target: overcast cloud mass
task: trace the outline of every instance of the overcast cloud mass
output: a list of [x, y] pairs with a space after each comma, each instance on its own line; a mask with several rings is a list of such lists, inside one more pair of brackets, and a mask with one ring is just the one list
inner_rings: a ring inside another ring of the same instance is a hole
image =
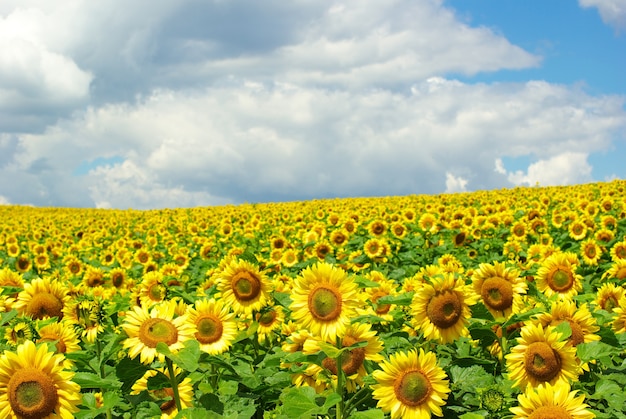
[[[620, 94], [595, 95], [582, 85], [556, 84], [537, 79], [520, 82], [470, 82], [472, 75], [541, 68], [544, 57], [511, 43], [499, 31], [468, 22], [441, 0], [315, 1], [194, 0], [160, 1], [3, 0], [0, 4], [0, 203], [87, 207], [154, 208], [310, 199], [315, 198], [452, 192], [539, 184], [560, 184], [607, 180], [593, 178], [590, 155], [608, 153], [625, 140], [625, 98]], [[580, 7], [596, 9], [598, 17], [619, 34], [626, 26], [624, 0], [580, 0]], [[529, 158], [530, 163], [522, 170], [506, 167], [506, 159]]]

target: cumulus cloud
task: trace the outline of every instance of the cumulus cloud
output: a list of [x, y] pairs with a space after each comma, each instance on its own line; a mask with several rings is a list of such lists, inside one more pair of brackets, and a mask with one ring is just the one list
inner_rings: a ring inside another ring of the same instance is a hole
[[[46, 175], [47, 189], [69, 183], [91, 185], [83, 197], [83, 205], [147, 207], [258, 201], [305, 199], [317, 197], [406, 194], [490, 188], [548, 179], [542, 164], [519, 176], [494, 172], [493, 163], [499, 156], [530, 156], [535, 159], [564, 163], [563, 150], [569, 150], [580, 171], [580, 156], [609, 147], [612, 133], [626, 125], [622, 100], [613, 96], [597, 98], [576, 90], [544, 83], [472, 85], [436, 77], [415, 85], [409, 94], [378, 90], [365, 93], [283, 84], [270, 85], [243, 81], [238, 86], [214, 87], [192, 93], [167, 90], [158, 91], [131, 104], [113, 104], [93, 109], [52, 127], [42, 134], [21, 136], [14, 152], [13, 166], [25, 173]], [[70, 175], [83, 162], [117, 155], [122, 162], [102, 165], [83, 176]], [[562, 180], [571, 182], [581, 179], [563, 175]], [[38, 199], [33, 189], [32, 201]]]
[[603, 21], [617, 30], [621, 31], [626, 29], [626, 0], [579, 0], [579, 3], [582, 7], [587, 8], [593, 7], [597, 8]]
[[587, 160], [588, 156], [586, 153], [567, 151], [549, 158], [540, 160], [534, 163], [530, 164], [525, 172], [520, 170], [513, 172], [506, 172], [501, 160], [496, 162], [497, 170], [506, 173], [509, 180], [514, 184], [519, 186], [523, 185], [530, 186], [540, 185], [541, 186], [549, 186], [585, 183], [592, 181], [591, 173], [592, 169]]

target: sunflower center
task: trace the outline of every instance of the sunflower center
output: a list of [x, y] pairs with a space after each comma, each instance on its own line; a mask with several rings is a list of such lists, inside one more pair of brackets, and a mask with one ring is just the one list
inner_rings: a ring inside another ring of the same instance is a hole
[[150, 299], [154, 301], [160, 301], [164, 299], [164, 297], [165, 291], [163, 286], [159, 284], [153, 284], [148, 288], [148, 292], [147, 293]]
[[429, 302], [427, 308], [427, 315], [431, 322], [439, 328], [445, 329], [455, 325], [461, 316], [462, 312], [462, 304], [458, 295], [452, 291], [446, 291], [433, 297]]
[[530, 419], [571, 419], [572, 417], [563, 406], [541, 406], [532, 412], [528, 417]]
[[381, 304], [377, 302], [379, 298], [387, 296], [388, 294], [384, 292], [377, 292], [372, 295], [371, 299], [372, 303], [374, 303], [376, 308], [375, 309], [376, 314], [386, 314], [389, 312], [391, 305], [389, 304]]
[[485, 280], [481, 289], [481, 293], [483, 300], [487, 306], [493, 309], [501, 311], [505, 310], [511, 307], [513, 302], [513, 288], [511, 282], [499, 277], [492, 277]]
[[426, 376], [421, 371], [415, 370], [405, 371], [401, 376], [397, 378], [394, 384], [394, 391], [397, 398], [402, 404], [410, 406], [418, 406], [425, 402], [432, 392], [432, 387], [430, 382]]
[[178, 341], [178, 332], [174, 324], [167, 320], [158, 318], [151, 318], [142, 323], [140, 328], [139, 339], [147, 346], [151, 348], [155, 348], [159, 342], [165, 342], [168, 346]]
[[36, 319], [43, 319], [45, 316], [61, 318], [63, 305], [61, 300], [52, 294], [47, 292], [39, 293], [33, 296], [26, 308], [26, 312]]
[[277, 315], [275, 311], [274, 310], [270, 310], [263, 314], [257, 317], [259, 318], [257, 319], [259, 324], [266, 327], [272, 325]]
[[219, 340], [223, 333], [223, 326], [221, 321], [217, 318], [211, 315], [204, 315], [197, 320], [196, 323], [197, 332], [196, 332], [195, 336], [199, 343], [204, 344], [208, 344], [213, 343]]
[[610, 296], [606, 298], [606, 300], [601, 305], [603, 309], [609, 312], [613, 312], [612, 311], [616, 306], [617, 308], [619, 303], [618, 303], [617, 299], [613, 296]]
[[67, 349], [67, 347], [64, 341], [64, 340], [57, 336], [51, 335], [50, 336], [46, 335], [42, 335], [38, 341], [37, 342], [37, 343], [41, 343], [46, 342], [55, 343], [56, 351], [56, 353], [66, 353]]
[[261, 280], [251, 273], [246, 271], [235, 274], [231, 281], [233, 293], [234, 293], [236, 298], [241, 301], [250, 301], [256, 299], [259, 295], [261, 291]]
[[[365, 359], [365, 348], [356, 348], [351, 350], [343, 352], [341, 356], [341, 363], [343, 372], [348, 376], [356, 374], [363, 363]], [[322, 362], [322, 366], [335, 375], [337, 374], [337, 367], [336, 360], [332, 358], [325, 358]], [[349, 337], [345, 337], [343, 341], [343, 346], [347, 347], [357, 342], [355, 340]]]
[[168, 399], [161, 403], [159, 407], [162, 412], [167, 412], [175, 407], [175, 401], [173, 396], [174, 394], [173, 389], [168, 387], [153, 391], [153, 396], [160, 400]]
[[27, 368], [16, 371], [7, 384], [7, 391], [10, 405], [12, 409], [18, 417], [29, 418], [42, 418], [47, 416], [53, 412], [58, 402], [58, 395], [53, 379], [42, 371], [34, 368]]
[[323, 321], [331, 321], [336, 319], [341, 313], [342, 304], [341, 295], [334, 289], [322, 286], [310, 293], [308, 300], [309, 312], [317, 319]]
[[616, 273], [614, 276], [615, 278], [620, 279], [626, 279], [626, 267], [621, 267]]
[[117, 288], [121, 287], [123, 285], [124, 281], [124, 275], [120, 273], [115, 273], [117, 274], [112, 275], [112, 284]]
[[551, 346], [544, 342], [533, 342], [528, 347], [525, 353], [525, 369], [528, 375], [536, 380], [543, 382], [549, 382], [557, 376], [561, 370], [562, 361], [559, 355]]
[[548, 282], [549, 285], [554, 291], [561, 292], [569, 290], [574, 284], [574, 278], [570, 270], [558, 268], [549, 279]]

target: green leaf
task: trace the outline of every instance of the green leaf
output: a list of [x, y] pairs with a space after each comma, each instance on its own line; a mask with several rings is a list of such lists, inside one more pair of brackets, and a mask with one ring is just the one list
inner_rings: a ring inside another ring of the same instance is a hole
[[293, 302], [288, 293], [278, 292], [274, 292], [272, 295], [278, 304], [288, 309], [291, 304]]
[[382, 419], [384, 418], [384, 414], [382, 410], [378, 409], [369, 409], [371, 410], [363, 411], [358, 411], [349, 416], [349, 419]]
[[415, 292], [411, 291], [392, 296], [390, 295], [381, 297], [377, 300], [377, 304], [381, 305], [382, 304], [393, 304], [405, 306], [412, 304], [414, 293]]
[[329, 408], [333, 406], [340, 400], [340, 396], [335, 393], [329, 394], [322, 405], [318, 404], [316, 400], [316, 392], [312, 387], [306, 386], [300, 387], [291, 387], [284, 390], [279, 399], [283, 404], [281, 409], [282, 413], [278, 418], [308, 418], [326, 414]]
[[495, 320], [492, 314], [491, 313], [482, 302], [478, 302], [478, 303], [472, 306], [471, 308], [472, 318], [477, 319], [482, 319], [486, 320], [493, 321]]
[[468, 412], [470, 413], [466, 413], [459, 416], [459, 419], [483, 419], [487, 417], [487, 412], [483, 413], [485, 414], [474, 413]]
[[360, 288], [371, 288], [380, 287], [380, 285], [378, 282], [370, 280], [364, 277], [358, 276], [360, 277], [356, 277], [355, 281], [359, 287]]
[[555, 330], [561, 334], [561, 340], [565, 340], [569, 338], [572, 334], [572, 330], [570, 325], [568, 321], [562, 321], [556, 326]]
[[197, 370], [199, 366], [198, 363], [201, 353], [198, 341], [194, 339], [190, 339], [184, 343], [185, 347], [176, 353], [172, 353], [168, 346], [163, 342], [157, 343], [156, 348], [157, 352], [162, 354], [184, 370], [190, 372]]
[[593, 341], [595, 342], [583, 343], [576, 346], [576, 352], [579, 359], [583, 362], [587, 362], [614, 355], [620, 356], [620, 349], [599, 341]]
[[83, 389], [118, 389], [123, 385], [118, 379], [114, 378], [102, 378], [97, 375], [93, 373], [85, 372], [77, 372], [72, 379], [75, 383], [79, 385]]
[[123, 383], [122, 388], [122, 392], [125, 393], [129, 392], [133, 384], [142, 377], [144, 373], [148, 370], [148, 367], [140, 362], [138, 358], [132, 359], [127, 357], [120, 360], [115, 367], [116, 375]]
[[178, 413], [175, 417], [175, 419], [202, 419], [221, 418], [223, 416], [213, 411], [198, 407], [188, 408], [184, 409]]

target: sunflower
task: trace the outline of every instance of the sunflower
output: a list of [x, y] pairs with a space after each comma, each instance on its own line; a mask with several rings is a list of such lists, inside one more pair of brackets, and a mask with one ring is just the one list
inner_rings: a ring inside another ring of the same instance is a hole
[[433, 277], [430, 283], [426, 283], [417, 290], [413, 299], [412, 324], [423, 333], [426, 339], [437, 340], [442, 343], [449, 343], [461, 336], [468, 336], [467, 326], [471, 317], [469, 306], [477, 303], [477, 297], [465, 284], [462, 278], [452, 273], [444, 273]]
[[34, 322], [28, 317], [16, 317], [10, 321], [10, 322], [5, 328], [4, 333], [4, 337], [9, 344], [16, 346], [33, 339], [35, 328]]
[[626, 239], [619, 242], [614, 243], [612, 247], [611, 248], [610, 253], [611, 259], [615, 262], [619, 260], [626, 260]]
[[237, 326], [234, 320], [234, 314], [229, 312], [228, 306], [225, 308], [223, 300], [205, 299], [195, 301], [194, 307], [188, 308], [188, 321], [195, 326], [196, 330], [195, 335], [195, 339], [199, 342], [201, 350], [212, 355], [223, 353], [231, 346], [237, 334]]
[[[362, 342], [366, 342], [367, 346], [352, 349], [343, 353], [341, 359], [341, 368], [346, 377], [346, 387], [349, 392], [355, 392], [358, 385], [363, 385], [363, 379], [368, 373], [365, 367], [365, 361], [369, 361], [379, 363], [383, 361], [381, 353], [383, 350], [383, 343], [378, 337], [369, 324], [363, 323], [356, 323], [348, 326], [342, 340], [342, 347], [348, 347], [356, 343]], [[327, 357], [322, 360], [322, 367], [331, 374], [335, 382], [337, 378], [338, 367], [335, 359]], [[308, 339], [303, 346], [303, 353], [308, 354], [313, 354], [317, 353], [321, 350], [318, 339]], [[326, 343], [335, 345], [335, 341]]]
[[580, 252], [581, 257], [584, 263], [590, 266], [596, 266], [599, 260], [602, 255], [602, 250], [593, 237], [585, 240], [581, 243]]
[[378, 286], [374, 287], [370, 287], [361, 293], [361, 297], [364, 301], [362, 307], [357, 310], [360, 315], [372, 315], [380, 317], [385, 320], [381, 323], [384, 324], [393, 320], [393, 316], [389, 312], [395, 308], [395, 304], [387, 304], [379, 303], [378, 300], [383, 297], [396, 295], [397, 293], [395, 283], [383, 277], [379, 280], [374, 279], [376, 271], [371, 271], [368, 276], [368, 279], [378, 282]]
[[579, 241], [585, 238], [587, 234], [588, 228], [586, 224], [581, 220], [575, 220], [570, 224], [568, 228], [569, 236], [573, 239]]
[[496, 319], [506, 319], [513, 313], [518, 313], [523, 309], [524, 305], [522, 294], [526, 294], [527, 290], [527, 285], [525, 281], [521, 279], [517, 270], [512, 268], [506, 267], [505, 263], [495, 262], [492, 264], [483, 263], [473, 272], [472, 279], [473, 288], [476, 294], [481, 297], [485, 306]]
[[17, 347], [15, 352], [5, 351], [0, 358], [0, 416], [4, 418], [50, 418], [55, 417], [70, 418], [79, 410], [77, 406], [81, 401], [80, 387], [72, 381], [74, 373], [64, 368], [64, 356], [48, 351], [47, 345], [36, 346], [32, 341], [27, 341]]
[[[38, 333], [40, 337], [37, 341], [37, 343], [53, 343], [56, 349], [56, 353], [63, 354], [74, 352], [81, 350], [80, 342], [71, 324], [65, 321], [51, 323], [43, 326], [39, 328]], [[72, 364], [71, 360], [65, 359], [64, 362], [67, 369], [71, 368]]]
[[220, 292], [220, 296], [228, 306], [232, 307], [233, 311], [238, 314], [242, 313], [248, 315], [260, 309], [266, 304], [269, 297], [269, 292], [270, 284], [265, 274], [261, 272], [258, 268], [245, 260], [232, 258], [234, 259], [225, 259], [223, 270], [218, 274], [219, 278], [218, 288]]
[[608, 312], [612, 312], [614, 308], [618, 306], [620, 300], [626, 293], [626, 289], [620, 286], [618, 286], [612, 283], [604, 283], [598, 290], [596, 294], [595, 304], [600, 308]]
[[543, 313], [537, 316], [536, 320], [545, 328], [548, 326], [556, 326], [565, 321], [569, 323], [572, 332], [568, 340], [574, 347], [581, 343], [588, 343], [594, 341], [600, 340], [600, 336], [594, 334], [600, 329], [596, 321], [589, 311], [587, 304], [582, 304], [579, 308], [573, 300], [561, 300], [553, 303], [550, 313]]
[[370, 235], [376, 237], [380, 237], [385, 234], [387, 230], [387, 226], [385, 222], [382, 220], [377, 219], [370, 222], [367, 227], [368, 231]]
[[544, 260], [538, 270], [536, 276], [536, 284], [538, 289], [548, 297], [552, 297], [553, 295], [557, 295], [561, 298], [570, 298], [577, 294], [582, 290], [582, 276], [575, 272], [578, 266], [576, 254], [566, 252], [560, 252], [551, 255]]
[[619, 301], [617, 306], [612, 310], [615, 314], [615, 318], [614, 318], [612, 326], [615, 333], [626, 333], [626, 296], [622, 296]]
[[626, 279], [626, 259], [618, 259], [612, 263], [610, 268], [601, 276], [604, 278], [612, 278], [617, 279], [621, 281]]
[[129, 349], [129, 357], [136, 358], [139, 354], [141, 363], [150, 364], [156, 356], [163, 363], [164, 355], [156, 353], [156, 347], [159, 342], [166, 343], [172, 352], [176, 352], [182, 348], [185, 341], [193, 337], [195, 328], [187, 319], [186, 315], [175, 317], [176, 301], [166, 301], [152, 307], [149, 312], [147, 307], [134, 306], [131, 310], [126, 312], [125, 320], [122, 326], [128, 337], [124, 342], [123, 347]]
[[510, 379], [514, 382], [513, 386], [525, 389], [527, 385], [535, 386], [547, 382], [551, 384], [576, 380], [581, 371], [576, 359], [576, 348], [569, 344], [567, 340], [562, 340], [562, 335], [551, 326], [544, 327], [540, 324], [530, 324], [522, 327], [520, 336], [517, 340], [517, 345], [512, 348], [510, 353], [505, 356]]
[[450, 389], [446, 374], [438, 364], [435, 354], [431, 352], [426, 353], [420, 348], [419, 353], [414, 350], [407, 352], [396, 353], [391, 355], [389, 361], [382, 361], [381, 370], [376, 370], [372, 374], [377, 383], [372, 386], [374, 399], [378, 400], [377, 406], [385, 412], [390, 412], [392, 419], [400, 418], [409, 419], [428, 419], [433, 413], [437, 416], [444, 416], [441, 408], [445, 403]]
[[15, 261], [15, 266], [17, 270], [21, 273], [25, 273], [31, 270], [32, 266], [31, 260], [27, 254], [20, 254]]
[[266, 341], [272, 342], [276, 332], [279, 330], [284, 322], [285, 316], [282, 307], [277, 305], [268, 306], [256, 313], [256, 320], [259, 325], [257, 332], [259, 342]]
[[63, 308], [69, 300], [67, 293], [67, 289], [58, 281], [47, 278], [34, 278], [31, 282], [24, 285], [24, 290], [20, 292], [14, 307], [21, 314], [27, 315], [37, 319], [42, 319], [46, 317], [56, 317], [61, 320], [63, 313]]
[[383, 255], [384, 248], [383, 247], [382, 239], [374, 238], [370, 238], [364, 245], [363, 250], [366, 255], [371, 259], [375, 259]]
[[[177, 416], [178, 412], [173, 396], [174, 394], [172, 387], [164, 387], [157, 389], [153, 389], [149, 388], [149, 379], [156, 376], [160, 373], [165, 375], [169, 381], [170, 375], [167, 368], [159, 368], [159, 369], [146, 371], [143, 376], [132, 385], [130, 395], [139, 395], [145, 390], [154, 401], [160, 401], [159, 407], [161, 411], [161, 419], [173, 418]], [[193, 387], [190, 377], [183, 378], [178, 376], [184, 372], [178, 366], [174, 366], [174, 373], [178, 382], [178, 391], [181, 407], [185, 409], [193, 406]]]
[[292, 318], [306, 328], [313, 334], [327, 341], [342, 336], [355, 313], [360, 302], [357, 295], [357, 284], [344, 270], [327, 263], [320, 262], [303, 270], [295, 280], [290, 308], [292, 312]]
[[165, 301], [167, 294], [167, 289], [164, 283], [164, 275], [159, 271], [152, 271], [143, 275], [142, 281], [139, 285], [139, 300], [142, 306], [149, 308], [155, 304]]
[[86, 338], [87, 342], [93, 343], [96, 341], [98, 334], [104, 331], [102, 324], [105, 315], [104, 314], [99, 300], [93, 297], [81, 296], [71, 300], [63, 309], [64, 318], [73, 324], [77, 331], [79, 331], [82, 337]]
[[577, 391], [570, 391], [570, 384], [563, 382], [559, 382], [553, 385], [548, 383], [540, 384], [535, 388], [529, 386], [524, 393], [518, 396], [518, 406], [509, 409], [515, 415], [514, 419], [554, 418], [581, 419], [588, 419], [595, 418], [595, 414], [587, 410], [588, 405], [584, 403], [584, 395], [576, 396]]

